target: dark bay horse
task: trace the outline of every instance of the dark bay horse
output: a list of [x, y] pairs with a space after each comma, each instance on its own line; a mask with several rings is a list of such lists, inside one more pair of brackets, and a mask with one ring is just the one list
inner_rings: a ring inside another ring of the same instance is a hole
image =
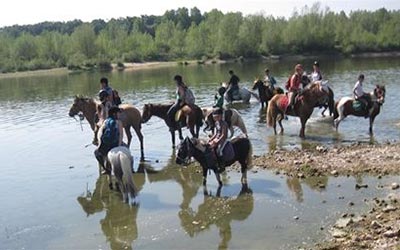
[[[303, 90], [302, 94], [295, 99], [298, 99], [294, 106], [294, 110], [288, 106], [287, 115], [299, 117], [301, 121], [301, 127], [299, 136], [304, 139], [305, 135], [305, 126], [307, 121], [310, 117], [315, 107], [320, 99], [325, 97], [329, 94], [328, 86], [321, 83], [313, 83], [307, 89]], [[284, 118], [284, 114], [288, 103], [288, 96], [285, 94], [276, 94], [270, 101], [267, 110], [267, 125], [273, 127], [276, 135], [276, 121], [278, 120], [279, 125], [281, 129], [280, 133], [282, 134], [284, 130], [281, 122]]]
[[253, 84], [252, 90], [258, 90], [260, 103], [261, 103], [261, 107], [264, 108], [264, 104], [266, 107], [268, 104], [268, 102], [274, 95], [279, 94], [283, 94], [284, 92], [282, 88], [278, 87], [272, 89], [268, 86], [266, 86], [262, 80], [258, 79], [254, 81], [254, 86]]
[[343, 119], [350, 115], [361, 117], [369, 117], [369, 121], [370, 125], [369, 128], [369, 132], [372, 136], [373, 132], [373, 124], [376, 117], [380, 113], [380, 109], [383, 104], [385, 100], [385, 92], [386, 94], [385, 86], [376, 85], [376, 86], [373, 92], [369, 93], [372, 102], [372, 106], [369, 110], [365, 109], [359, 110], [354, 110], [353, 105], [354, 99], [349, 97], [344, 97], [339, 100], [335, 105], [334, 120], [334, 125], [337, 130], [340, 123]]
[[[129, 104], [122, 104], [118, 107], [122, 109], [120, 117], [128, 140], [127, 144], [130, 145], [132, 137], [130, 130], [131, 126], [134, 129], [140, 142], [141, 156], [141, 160], [144, 160], [144, 156], [143, 135], [141, 132], [141, 116], [140, 111], [133, 106]], [[97, 140], [97, 126], [95, 120], [95, 116], [99, 103], [93, 99], [88, 97], [76, 96], [72, 105], [69, 111], [69, 116], [73, 117], [81, 113], [82, 113], [90, 125], [91, 128], [94, 132], [94, 144]]]
[[[212, 164], [214, 166], [209, 166], [208, 159], [206, 159], [206, 155], [207, 145], [200, 140], [196, 138], [192, 138], [186, 137], [181, 143], [178, 148], [176, 156], [176, 163], [180, 165], [187, 163], [191, 157], [200, 163], [203, 173], [203, 185], [206, 185], [207, 177], [207, 172], [210, 168], [214, 171], [217, 180], [220, 186], [222, 186], [222, 182], [220, 177], [220, 173], [217, 171], [216, 160], [214, 160]], [[242, 184], [247, 184], [247, 170], [251, 168], [252, 160], [252, 146], [249, 139], [245, 137], [237, 137], [231, 141], [234, 151], [234, 157], [231, 161], [224, 164], [225, 166], [229, 166], [237, 161], [240, 163], [242, 176], [241, 180]]]
[[[171, 134], [172, 146], [175, 147], [175, 131], [178, 130], [180, 140], [183, 140], [182, 132], [181, 127], [174, 124], [172, 125], [170, 124], [169, 119], [167, 115], [168, 111], [173, 104], [145, 104], [143, 109], [142, 116], [142, 122], [145, 123], [153, 116], [156, 116], [164, 120], [166, 124], [169, 128]], [[183, 126], [187, 126], [191, 132], [192, 136], [197, 138], [199, 135], [200, 128], [203, 124], [203, 117], [202, 110], [197, 106], [195, 106], [195, 110], [193, 110], [187, 106], [184, 106], [181, 110], [181, 114], [179, 118], [179, 123]]]

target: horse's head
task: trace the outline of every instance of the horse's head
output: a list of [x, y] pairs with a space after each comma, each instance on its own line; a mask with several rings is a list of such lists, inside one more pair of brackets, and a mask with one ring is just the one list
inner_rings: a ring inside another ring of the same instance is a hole
[[181, 165], [186, 165], [190, 162], [189, 161], [192, 156], [193, 147], [194, 147], [192, 140], [188, 137], [187, 137], [178, 145], [176, 153], [176, 164]]
[[142, 117], [142, 123], [146, 123], [151, 118], [153, 114], [152, 115], [153, 104], [145, 104], [143, 108]]
[[187, 165], [189, 162], [191, 157], [196, 155], [196, 151], [205, 152], [206, 148], [206, 147], [202, 141], [202, 140], [195, 138], [191, 138], [187, 137], [178, 145], [176, 155], [176, 163], [180, 165]]
[[374, 90], [374, 95], [375, 95], [377, 99], [377, 103], [381, 105], [385, 102], [385, 92], [386, 94], [385, 86], [381, 85], [376, 85], [376, 86]]
[[254, 82], [252, 89], [253, 90], [255, 90], [263, 86], [264, 85], [263, 81], [257, 78]]
[[81, 96], [76, 95], [73, 103], [69, 111], [69, 116], [72, 117], [73, 117], [79, 114], [79, 113], [84, 111], [85, 104], [87, 104], [88, 100], [89, 99]]

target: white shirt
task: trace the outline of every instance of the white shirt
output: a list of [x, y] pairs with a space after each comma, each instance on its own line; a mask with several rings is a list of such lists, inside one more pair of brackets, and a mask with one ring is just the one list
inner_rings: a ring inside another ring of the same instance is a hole
[[355, 96], [356, 100], [357, 99], [363, 96], [364, 94], [362, 83], [363, 82], [357, 81], [354, 87], [353, 92]]
[[322, 79], [320, 72], [314, 71], [313, 73], [312, 71], [311, 77], [311, 81], [314, 82], [318, 81]]

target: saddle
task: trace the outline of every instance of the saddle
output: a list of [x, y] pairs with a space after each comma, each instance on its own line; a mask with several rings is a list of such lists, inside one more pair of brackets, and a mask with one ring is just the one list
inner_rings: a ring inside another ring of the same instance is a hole
[[207, 166], [208, 169], [215, 170], [219, 172], [220, 173], [224, 171], [227, 162], [231, 162], [233, 160], [235, 156], [235, 152], [232, 144], [230, 141], [226, 141], [224, 146], [223, 147], [222, 152], [222, 156], [218, 156], [216, 149], [212, 149], [208, 146], [207, 146], [205, 151], [205, 155]]
[[[290, 109], [289, 104], [289, 97], [287, 92], [284, 97], [281, 98], [278, 104], [281, 109], [284, 110]], [[296, 93], [294, 98], [294, 102], [293, 105], [297, 104], [298, 102], [303, 100], [303, 96], [299, 93]]]

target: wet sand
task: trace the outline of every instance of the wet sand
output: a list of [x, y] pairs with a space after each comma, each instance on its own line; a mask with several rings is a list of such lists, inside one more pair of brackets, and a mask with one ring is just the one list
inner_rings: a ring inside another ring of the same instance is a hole
[[[253, 173], [266, 169], [272, 170], [276, 173], [299, 178], [308, 178], [314, 176], [334, 176], [345, 175], [349, 176], [366, 175], [372, 175], [380, 178], [385, 175], [400, 176], [400, 143], [371, 145], [356, 144], [347, 146], [336, 146], [331, 148], [323, 146], [317, 146], [313, 149], [288, 151], [282, 150], [276, 150], [262, 156], [255, 156], [253, 160]], [[371, 200], [361, 197], [369, 211], [361, 214], [343, 214], [334, 227], [328, 229], [332, 238], [315, 245], [315, 249], [400, 249], [400, 195], [399, 182], [373, 187], [361, 184], [356, 184], [355, 189], [372, 188], [387, 189], [388, 197], [376, 197]], [[323, 183], [317, 183], [321, 189], [325, 188]], [[350, 207], [355, 203], [349, 202]]]

